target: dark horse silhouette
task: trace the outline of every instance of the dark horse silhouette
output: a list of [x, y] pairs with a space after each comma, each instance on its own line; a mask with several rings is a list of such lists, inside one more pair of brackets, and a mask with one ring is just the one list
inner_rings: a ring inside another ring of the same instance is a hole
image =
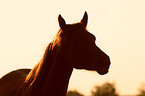
[[110, 62], [109, 56], [107, 55], [102, 51], [95, 45], [95, 36], [87, 31], [86, 28], [88, 16], [86, 11], [83, 18], [80, 23], [72, 24], [66, 24], [65, 20], [64, 20], [60, 14], [58, 18], [60, 29], [56, 36], [55, 40], [52, 41], [47, 47], [43, 57], [40, 61], [32, 70], [30, 69], [21, 69], [13, 71], [7, 74], [0, 79], [0, 96], [66, 96], [69, 79], [73, 70], [73, 68], [79, 69], [83, 69], [92, 70], [96, 71], [101, 75], [108, 73]]

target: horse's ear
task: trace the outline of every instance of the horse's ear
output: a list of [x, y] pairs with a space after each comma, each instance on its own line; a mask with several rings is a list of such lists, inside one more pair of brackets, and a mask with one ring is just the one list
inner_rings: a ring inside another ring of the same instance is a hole
[[59, 25], [62, 30], [64, 30], [66, 26], [66, 22], [65, 21], [60, 14], [58, 17]]
[[87, 12], [85, 11], [83, 18], [81, 21], [82, 24], [86, 27], [87, 26], [88, 16]]

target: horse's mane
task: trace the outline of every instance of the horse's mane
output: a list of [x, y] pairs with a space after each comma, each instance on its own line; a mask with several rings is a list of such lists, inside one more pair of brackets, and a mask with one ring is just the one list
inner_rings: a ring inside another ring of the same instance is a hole
[[[58, 51], [56, 51], [57, 49], [62, 47], [63, 46], [68, 45], [65, 43], [69, 42], [67, 40], [70, 36], [72, 32], [71, 31], [73, 30], [69, 29], [68, 29], [64, 31], [61, 29], [59, 29], [59, 30], [55, 36], [52, 42], [48, 44], [47, 48], [46, 48], [43, 56], [39, 63], [36, 65], [35, 66], [29, 73], [26, 78], [25, 81], [22, 86], [24, 87], [22, 88], [32, 88], [33, 91], [33, 87], [33, 84], [34, 86], [38, 85], [36, 86], [38, 87], [34, 87], [35, 88], [34, 90], [36, 90], [36, 88], [38, 88], [39, 85], [39, 88], [44, 86], [44, 85], [48, 80], [49, 82], [48, 78], [49, 80], [49, 75], [53, 74], [50, 72], [53, 70], [50, 70], [54, 67], [52, 67], [55, 60], [54, 59], [56, 58], [54, 58], [57, 54]], [[71, 27], [73, 25], [77, 26], [76, 27], [76, 29], [79, 23], [75, 23], [77, 24], [67, 25]]]
[[[44, 80], [47, 80], [47, 76], [48, 76], [50, 72], [49, 72], [51, 69], [53, 58], [55, 56], [56, 50], [59, 46], [61, 46], [63, 39], [64, 38], [63, 31], [60, 29], [56, 35], [53, 41], [50, 43], [49, 44], [45, 50], [44, 54], [42, 58], [38, 64], [36, 65], [35, 66], [30, 72], [27, 76], [25, 80], [25, 86], [30, 86], [38, 82], [41, 82], [42, 79], [44, 83]], [[43, 74], [47, 73], [48, 75], [46, 76]], [[46, 69], [47, 67], [47, 71]], [[40, 79], [37, 79], [38, 78]]]

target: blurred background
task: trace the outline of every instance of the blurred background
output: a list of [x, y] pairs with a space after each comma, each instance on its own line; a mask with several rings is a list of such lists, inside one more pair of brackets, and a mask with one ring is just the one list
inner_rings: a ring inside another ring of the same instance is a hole
[[145, 79], [144, 72], [145, 74], [145, 62], [144, 58], [145, 54], [145, 5], [145, 0], [0, 0], [0, 77], [9, 72], [16, 69], [23, 68], [33, 68], [34, 65], [38, 63], [42, 56], [46, 47], [53, 39], [59, 28], [58, 21], [58, 15], [61, 14], [65, 19], [67, 23], [72, 23], [79, 22], [82, 18], [86, 10], [88, 13], [88, 24], [87, 28], [89, 32], [93, 33], [97, 38], [96, 43], [100, 48], [110, 56], [111, 60], [111, 65], [109, 73], [105, 75], [101, 76], [95, 72], [91, 72], [84, 70], [74, 70], [71, 77], [69, 86], [69, 90], [76, 90], [82, 93], [86, 96], [92, 94], [91, 90], [96, 86], [100, 86], [106, 82], [110, 82], [114, 84], [117, 92], [120, 95], [135, 95], [139, 93], [140, 86], [144, 85]]

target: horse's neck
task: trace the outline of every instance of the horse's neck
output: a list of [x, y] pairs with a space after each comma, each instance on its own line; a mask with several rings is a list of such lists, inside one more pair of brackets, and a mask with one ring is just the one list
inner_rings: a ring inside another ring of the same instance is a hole
[[[46, 70], [45, 73], [40, 74], [36, 80], [34, 81], [36, 81], [32, 86], [32, 91], [31, 95], [34, 96], [41, 96], [39, 95], [46, 96], [64, 96], [66, 95], [69, 79], [71, 75], [73, 68], [68, 64], [67, 59], [65, 55], [64, 48], [59, 48], [61, 49], [56, 49], [56, 52], [54, 54], [55, 56], [53, 57], [51, 61], [50, 61], [45, 60], [42, 65], [41, 67], [43, 67], [40, 69], [44, 69]], [[46, 68], [50, 62], [52, 63], [50, 67], [49, 65], [50, 68]], [[47, 59], [49, 60], [49, 58], [45, 58]], [[45, 70], [41, 70], [39, 71], [43, 71]]]

